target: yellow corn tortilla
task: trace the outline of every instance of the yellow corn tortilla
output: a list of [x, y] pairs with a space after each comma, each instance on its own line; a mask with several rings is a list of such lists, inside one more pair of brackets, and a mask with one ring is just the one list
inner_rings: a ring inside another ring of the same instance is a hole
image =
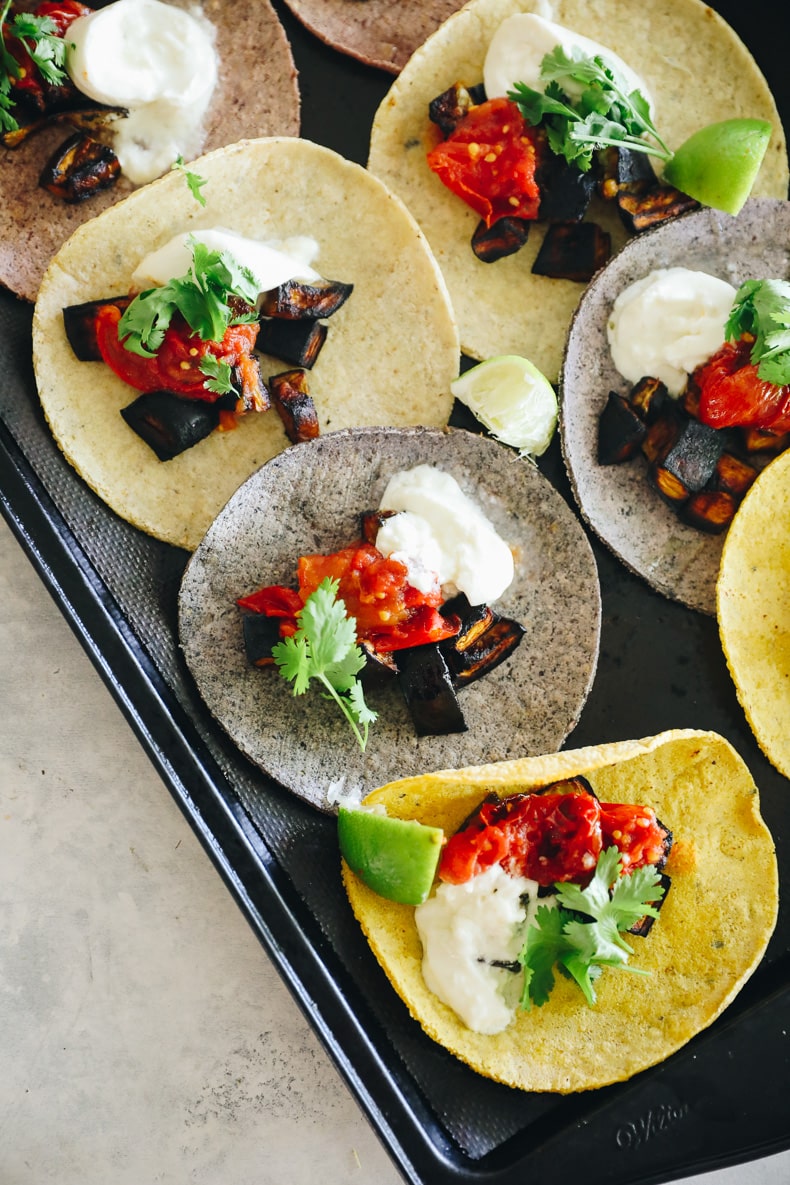
[[[757, 117], [771, 121], [774, 132], [753, 190], [754, 195], [787, 198], [788, 174], [785, 139], [773, 97], [752, 55], [725, 21], [700, 0], [660, 0], [639, 6], [630, 0], [604, 0], [592, 6], [584, 0], [553, 0], [548, 13], [542, 0], [473, 0], [444, 23], [411, 57], [380, 106], [372, 130], [368, 167], [404, 199], [427, 236], [447, 281], [458, 319], [464, 353], [479, 359], [510, 352], [527, 356], [552, 381], [557, 380], [568, 323], [585, 287], [578, 283], [531, 275], [531, 268], [544, 235], [540, 223], [532, 227], [526, 245], [514, 255], [488, 265], [475, 259], [469, 243], [479, 216], [449, 191], [427, 166], [424, 157], [438, 135], [427, 116], [429, 101], [457, 81], [470, 85], [480, 83], [488, 43], [503, 19], [517, 12], [539, 12], [563, 26], [598, 41], [619, 55], [643, 78], [653, 99], [655, 124], [670, 148], [675, 148], [702, 125], [734, 117]], [[589, 216], [612, 234], [613, 253], [626, 241], [617, 213], [599, 201]]]
[[[66, 340], [61, 312], [65, 306], [127, 292], [133, 269], [145, 255], [178, 233], [201, 227], [223, 226], [255, 239], [279, 239], [302, 234], [316, 239], [320, 250], [314, 266], [325, 276], [355, 286], [346, 304], [327, 322], [328, 337], [307, 382], [316, 404], [321, 432], [357, 426], [446, 425], [452, 406], [450, 383], [458, 373], [459, 349], [457, 331], [445, 285], [422, 234], [400, 201], [366, 170], [322, 146], [300, 139], [275, 138], [241, 142], [204, 156], [189, 167], [204, 178], [205, 209], [193, 199], [183, 177], [173, 173], [141, 189], [79, 229], [53, 259], [42, 282], [33, 322], [33, 357], [40, 398], [51, 429], [65, 455], [95, 492], [123, 518], [164, 541], [193, 550], [220, 509], [247, 477], [290, 444], [276, 410], [244, 416], [235, 430], [214, 433], [170, 461], [163, 462], [124, 422], [120, 413], [138, 394], [100, 362], [78, 362]], [[261, 369], [265, 380], [290, 366], [264, 356]]]
[[666, 1058], [712, 1022], [732, 1000], [760, 961], [775, 926], [778, 903], [778, 876], [773, 840], [760, 815], [758, 792], [743, 761], [724, 738], [712, 733], [679, 729], [649, 738], [410, 778], [388, 784], [365, 798], [365, 804], [383, 804], [390, 815], [440, 826], [452, 834], [491, 789], [504, 796], [583, 773], [602, 800], [650, 805], [675, 837], [666, 871], [673, 883], [648, 938], [633, 937], [630, 965], [650, 973], [640, 977], [607, 967], [596, 983], [597, 1003], [589, 1007], [578, 987], [560, 976], [546, 1005], [521, 1012], [502, 1033], [487, 1037], [471, 1031], [426, 986], [421, 973], [421, 950], [412, 907], [392, 903], [371, 892], [343, 865], [343, 878], [352, 908], [393, 987], [428, 1034], [483, 1075], [524, 1090], [570, 1093], [621, 1081]]
[[790, 537], [787, 530], [786, 509], [790, 502], [790, 452], [785, 452], [768, 466], [753, 485], [738, 510], [726, 538], [716, 590], [719, 628], [722, 645], [739, 699], [754, 734], [764, 753], [782, 774], [790, 778]]

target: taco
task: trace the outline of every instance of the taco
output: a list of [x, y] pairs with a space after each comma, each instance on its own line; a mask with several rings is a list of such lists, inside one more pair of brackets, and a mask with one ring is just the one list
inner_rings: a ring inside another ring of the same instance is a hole
[[[201, 11], [213, 27], [220, 75], [204, 120], [203, 151], [207, 152], [248, 137], [298, 136], [300, 104], [297, 76], [290, 47], [277, 15], [268, 0], [261, 0], [253, 6], [238, 6], [230, 0], [205, 0]], [[69, 204], [38, 186], [44, 164], [67, 138], [69, 129], [61, 122], [34, 133], [13, 149], [0, 147], [0, 282], [23, 299], [34, 302], [42, 276], [51, 258], [76, 228], [128, 195], [134, 188], [123, 176], [111, 187], [78, 204]], [[193, 6], [185, 0], [167, 0], [189, 11]]]
[[289, 8], [308, 30], [330, 46], [369, 65], [397, 74], [412, 54], [445, 19], [460, 8], [463, 0], [400, 0], [396, 5], [389, 0], [285, 0]]
[[[426, 153], [437, 144], [438, 132], [427, 116], [430, 102], [460, 81], [467, 89], [481, 83], [487, 46], [504, 19], [516, 13], [543, 10], [536, 0], [475, 0], [449, 19], [413, 56], [378, 109], [371, 135], [368, 167], [403, 197], [426, 234], [447, 280], [458, 318], [463, 351], [478, 360], [500, 354], [525, 354], [552, 382], [557, 378], [569, 321], [584, 288], [580, 282], [533, 274], [532, 269], [545, 234], [541, 222], [531, 224], [526, 243], [515, 253], [485, 264], [475, 257], [469, 245], [481, 216], [448, 190], [426, 164]], [[774, 126], [771, 141], [753, 190], [756, 195], [786, 197], [788, 177], [785, 143], [774, 100], [753, 58], [731, 28], [706, 5], [694, 0], [667, 0], [637, 9], [629, 0], [609, 0], [592, 8], [582, 0], [560, 0], [552, 6], [552, 20], [565, 28], [583, 33], [620, 56], [644, 81], [652, 97], [656, 124], [670, 149], [677, 148], [692, 132], [710, 123], [741, 116], [766, 119]], [[594, 198], [586, 221], [596, 221], [611, 238], [612, 254], [626, 241], [625, 229], [609, 204]]]
[[596, 1002], [588, 1005], [576, 982], [558, 974], [549, 998], [540, 1006], [516, 1008], [513, 1020], [499, 1032], [486, 1034], [472, 1031], [426, 987], [414, 908], [374, 894], [344, 863], [343, 879], [350, 903], [380, 964], [411, 1013], [431, 1037], [483, 1075], [524, 1090], [569, 1093], [624, 1080], [667, 1057], [714, 1021], [733, 999], [762, 958], [775, 925], [778, 901], [777, 869], [773, 841], [759, 813], [758, 793], [744, 763], [725, 740], [713, 733], [679, 730], [642, 740], [617, 743], [498, 764], [429, 774], [394, 782], [370, 794], [363, 803], [401, 819], [414, 819], [453, 835], [490, 792], [502, 797], [546, 787], [560, 780], [585, 778], [601, 803], [647, 805], [675, 838], [664, 870], [672, 882], [646, 937], [625, 935], [634, 953], [628, 965], [638, 976], [607, 966], [595, 982]]
[[[353, 284], [353, 295], [335, 317], [308, 381], [322, 432], [364, 424], [446, 424], [452, 406], [450, 383], [458, 368], [457, 331], [442, 278], [418, 228], [400, 202], [370, 173], [325, 148], [303, 140], [275, 138], [242, 142], [200, 158], [193, 167], [204, 180], [205, 209], [192, 199], [183, 178], [174, 173], [144, 187], [78, 230], [52, 261], [40, 288], [33, 324], [34, 366], [43, 408], [60, 447], [85, 480], [119, 515], [150, 534], [178, 546], [194, 549], [217, 512], [242, 481], [289, 443], [281, 420], [271, 412], [243, 416], [233, 431], [216, 431], [173, 459], [161, 462], [119, 415], [137, 393], [101, 362], [78, 362], [64, 333], [63, 308], [128, 292], [133, 271], [143, 257], [182, 232], [220, 225], [248, 237], [265, 240], [304, 236], [317, 241], [320, 274]], [[283, 371], [282, 361], [262, 356], [263, 378]]]
[[[597, 659], [600, 627], [600, 593], [594, 559], [585, 535], [564, 501], [536, 469], [493, 440], [463, 431], [385, 428], [331, 433], [281, 453], [246, 481], [214, 521], [186, 569], [179, 597], [179, 636], [183, 652], [207, 707], [242, 751], [275, 779], [320, 809], [329, 810], [332, 783], [355, 796], [402, 773], [514, 756], [558, 746], [577, 721], [591, 684]], [[505, 662], [458, 692], [467, 730], [446, 735], [418, 735], [397, 679], [364, 693], [377, 716], [363, 753], [334, 703], [314, 692], [295, 700], [292, 686], [273, 669], [257, 669], [245, 654], [242, 615], [236, 602], [264, 585], [295, 585], [297, 560], [303, 555], [334, 552], [359, 537], [361, 512], [379, 508], [382, 494], [393, 475], [425, 463], [451, 475], [513, 551], [515, 577], [493, 608], [525, 628], [519, 647]]]
[[790, 547], [784, 510], [790, 502], [790, 452], [774, 460], [757, 479], [739, 508], [726, 539], [716, 588], [718, 621], [722, 645], [740, 702], [753, 732], [766, 756], [786, 777], [790, 777], [790, 745], [787, 740], [790, 717]]
[[586, 521], [621, 560], [659, 592], [703, 613], [715, 614], [716, 584], [725, 535], [706, 534], [683, 522], [647, 481], [645, 463], [638, 457], [623, 464], [598, 464], [599, 420], [611, 390], [625, 396], [630, 386], [613, 364], [606, 329], [614, 302], [621, 291], [658, 268], [684, 267], [722, 278], [736, 289], [744, 280], [768, 277], [788, 278], [786, 244], [790, 226], [790, 203], [764, 198], [749, 200], [736, 218], [707, 208], [691, 213], [630, 241], [589, 285], [572, 319], [560, 380], [562, 450], [576, 500]]

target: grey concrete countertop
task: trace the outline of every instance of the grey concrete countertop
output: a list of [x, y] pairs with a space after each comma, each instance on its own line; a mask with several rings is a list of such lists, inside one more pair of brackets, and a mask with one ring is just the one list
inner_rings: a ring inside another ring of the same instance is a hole
[[[402, 1179], [321, 1047], [115, 704], [6, 525], [0, 521], [0, 1063], [0, 1185], [315, 1185], [396, 1185]], [[702, 1185], [789, 1185], [789, 1152], [750, 1164], [695, 1177]]]

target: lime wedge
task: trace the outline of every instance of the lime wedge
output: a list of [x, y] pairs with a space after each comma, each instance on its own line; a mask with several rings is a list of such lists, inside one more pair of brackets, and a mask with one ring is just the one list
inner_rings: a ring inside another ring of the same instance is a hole
[[557, 426], [558, 404], [554, 389], [542, 373], [528, 359], [515, 355], [501, 355], [479, 363], [451, 383], [451, 393], [468, 407], [494, 437], [528, 455], [539, 456], [548, 448]]
[[338, 835], [341, 854], [352, 871], [373, 891], [392, 901], [413, 905], [421, 904], [428, 896], [434, 879], [443, 841], [442, 829], [369, 811], [340, 807], [338, 814]]
[[771, 123], [759, 119], [742, 118], [726, 120], [703, 127], [682, 143], [664, 169], [664, 179], [671, 185], [705, 205], [734, 215], [739, 212], [749, 195], [766, 151], [772, 130]]

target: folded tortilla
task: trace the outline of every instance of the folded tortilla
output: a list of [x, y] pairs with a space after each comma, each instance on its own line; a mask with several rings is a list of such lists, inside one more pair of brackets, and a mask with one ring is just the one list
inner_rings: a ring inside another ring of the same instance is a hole
[[790, 452], [786, 452], [769, 464], [754, 484], [736, 513], [725, 541], [717, 587], [717, 611], [721, 641], [739, 699], [756, 738], [767, 757], [786, 777], [790, 777], [790, 626], [790, 545], [785, 510], [790, 503]]
[[649, 974], [641, 977], [608, 967], [596, 982], [597, 1004], [589, 1007], [577, 985], [559, 976], [547, 1004], [520, 1012], [505, 1030], [490, 1037], [472, 1032], [426, 987], [421, 970], [421, 950], [412, 907], [396, 904], [374, 894], [344, 864], [343, 879], [353, 909], [379, 962], [411, 1013], [429, 1035], [481, 1074], [523, 1090], [569, 1093], [621, 1081], [666, 1058], [713, 1022], [732, 1000], [761, 960], [777, 920], [778, 880], [773, 840], [760, 814], [758, 792], [745, 765], [727, 741], [714, 733], [678, 729], [658, 736], [467, 769], [440, 772], [390, 783], [365, 798], [366, 805], [382, 804], [390, 815], [436, 825], [453, 834], [489, 791], [512, 794], [582, 773], [602, 801], [647, 804], [675, 835], [666, 871], [673, 883], [648, 937], [633, 937], [630, 965]]
[[[535, 224], [523, 249], [490, 265], [476, 260], [469, 243], [479, 218], [431, 172], [424, 157], [438, 135], [428, 118], [428, 102], [458, 81], [471, 86], [482, 81], [484, 59], [491, 37], [505, 18], [519, 11], [537, 11], [565, 27], [583, 34], [615, 52], [643, 78], [654, 101], [655, 123], [670, 148], [675, 148], [701, 126], [735, 116], [768, 119], [775, 129], [753, 191], [754, 195], [787, 198], [788, 174], [785, 139], [774, 99], [752, 55], [731, 28], [709, 6], [696, 0], [660, 0], [637, 6], [630, 0], [601, 0], [593, 6], [583, 0], [553, 0], [548, 11], [544, 0], [473, 0], [443, 24], [410, 59], [378, 109], [372, 131], [368, 167], [404, 199], [427, 236], [445, 276], [457, 314], [463, 351], [476, 359], [511, 353], [525, 355], [552, 381], [557, 380], [568, 323], [584, 288], [580, 283], [532, 275], [531, 268], [543, 238], [543, 226]], [[589, 216], [611, 233], [614, 252], [626, 241], [617, 213], [600, 201]]]
[[[233, 431], [216, 432], [171, 460], [162, 463], [119, 414], [138, 394], [100, 362], [78, 362], [67, 342], [61, 310], [66, 306], [127, 292], [133, 270], [144, 256], [181, 232], [220, 225], [252, 238], [277, 240], [302, 235], [314, 238], [320, 247], [315, 265], [324, 277], [353, 284], [352, 296], [327, 324], [329, 335], [308, 379], [322, 432], [365, 425], [446, 425], [452, 406], [450, 383], [459, 371], [458, 333], [442, 276], [418, 227], [399, 200], [367, 171], [326, 148], [298, 138], [273, 138], [241, 142], [202, 157], [190, 167], [205, 179], [205, 209], [192, 198], [183, 177], [174, 172], [142, 188], [78, 230], [57, 254], [44, 277], [35, 310], [33, 330], [34, 367], [42, 406], [59, 446], [92, 489], [122, 517], [156, 538], [193, 550], [222, 506], [247, 477], [289, 444], [276, 409], [244, 416]], [[289, 368], [281, 360], [262, 358], [263, 379]]]

